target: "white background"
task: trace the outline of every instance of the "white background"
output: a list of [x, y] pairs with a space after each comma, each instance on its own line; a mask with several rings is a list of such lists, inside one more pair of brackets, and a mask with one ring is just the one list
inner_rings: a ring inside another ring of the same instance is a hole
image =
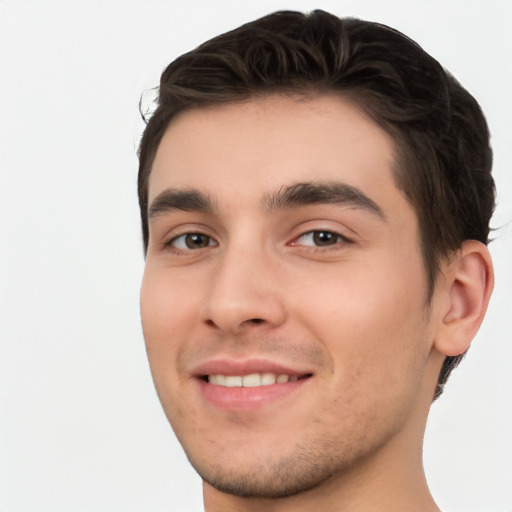
[[492, 129], [499, 202], [493, 224], [497, 229], [491, 249], [496, 263], [497, 285], [487, 318], [464, 364], [455, 372], [442, 399], [434, 405], [426, 437], [425, 459], [429, 484], [442, 507], [453, 512], [512, 512], [512, 479], [512, 225], [512, 0], [350, 1], [163, 1], [46, 1], [0, 0], [0, 422], [0, 512], [202, 511], [200, 481], [189, 466], [162, 413], [154, 391], [145, 357], [138, 310], [138, 289], [143, 267], [136, 194], [136, 149], [143, 125], [138, 115], [139, 95], [157, 84], [161, 71], [171, 60], [206, 39], [269, 12], [284, 8], [306, 10], [320, 7], [340, 15], [353, 15], [389, 24], [412, 37], [446, 66], [480, 101]]

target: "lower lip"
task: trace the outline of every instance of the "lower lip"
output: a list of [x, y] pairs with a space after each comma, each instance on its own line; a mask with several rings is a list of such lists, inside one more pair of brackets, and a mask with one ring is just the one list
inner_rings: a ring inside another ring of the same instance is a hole
[[272, 385], [253, 387], [228, 387], [210, 384], [203, 380], [199, 380], [201, 391], [204, 398], [218, 408], [233, 411], [249, 411], [257, 409], [265, 405], [286, 397], [292, 394], [304, 386], [312, 378], [310, 377], [292, 382], [284, 383], [277, 383]]

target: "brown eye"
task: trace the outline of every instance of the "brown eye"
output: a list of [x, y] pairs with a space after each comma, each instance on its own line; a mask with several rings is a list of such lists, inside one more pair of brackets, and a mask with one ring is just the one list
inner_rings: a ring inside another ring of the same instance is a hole
[[212, 238], [204, 234], [200, 233], [186, 233], [186, 234], [173, 238], [169, 244], [173, 247], [180, 250], [194, 250], [216, 245]]
[[351, 241], [342, 235], [333, 231], [321, 230], [314, 230], [305, 233], [295, 240], [291, 245], [298, 246], [322, 248], [323, 247], [327, 248], [331, 247], [335, 248], [337, 247], [341, 248], [347, 244], [351, 244]]
[[314, 231], [312, 234], [312, 239], [315, 245], [320, 246], [324, 246], [333, 245], [339, 242], [341, 237], [337, 234], [332, 232], [326, 231]]
[[210, 242], [210, 238], [206, 235], [193, 233], [194, 234], [189, 234], [185, 235], [185, 242], [186, 246], [190, 249], [194, 249], [201, 248], [208, 246]]

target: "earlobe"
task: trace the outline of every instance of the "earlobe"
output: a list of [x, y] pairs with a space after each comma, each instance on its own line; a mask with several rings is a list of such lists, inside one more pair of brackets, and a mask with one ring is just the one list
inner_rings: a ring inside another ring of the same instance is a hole
[[441, 313], [442, 321], [433, 344], [437, 350], [446, 356], [456, 356], [465, 352], [469, 347], [483, 320], [494, 285], [494, 276], [492, 262], [489, 251], [485, 245], [477, 241], [470, 240], [464, 242], [457, 256], [449, 265], [449, 269], [445, 276], [446, 280], [444, 284], [448, 299], [446, 309]]

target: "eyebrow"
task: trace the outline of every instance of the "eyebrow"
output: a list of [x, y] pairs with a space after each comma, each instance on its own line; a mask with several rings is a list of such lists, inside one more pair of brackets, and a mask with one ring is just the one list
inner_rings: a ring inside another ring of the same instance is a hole
[[194, 211], [207, 213], [211, 213], [215, 210], [213, 204], [210, 198], [199, 191], [195, 189], [180, 190], [176, 189], [166, 189], [155, 198], [151, 203], [148, 210], [148, 219], [150, 220], [157, 216], [174, 210], [189, 211]]
[[356, 187], [342, 182], [302, 182], [283, 187], [279, 191], [264, 198], [264, 202], [267, 209], [271, 211], [318, 204], [325, 204], [344, 205], [355, 208], [362, 209], [384, 220], [385, 216], [381, 208], [369, 197]]
[[[385, 216], [381, 208], [371, 199], [356, 187], [340, 182], [303, 182], [281, 187], [276, 193], [267, 194], [263, 199], [264, 208], [271, 212], [277, 210], [288, 209], [317, 204], [330, 204], [339, 205], [362, 209], [384, 220]], [[215, 209], [211, 198], [196, 189], [181, 190], [169, 188], [160, 193], [152, 202], [148, 210], [149, 221], [158, 215], [177, 210], [186, 211], [193, 211], [205, 213], [214, 213]]]

